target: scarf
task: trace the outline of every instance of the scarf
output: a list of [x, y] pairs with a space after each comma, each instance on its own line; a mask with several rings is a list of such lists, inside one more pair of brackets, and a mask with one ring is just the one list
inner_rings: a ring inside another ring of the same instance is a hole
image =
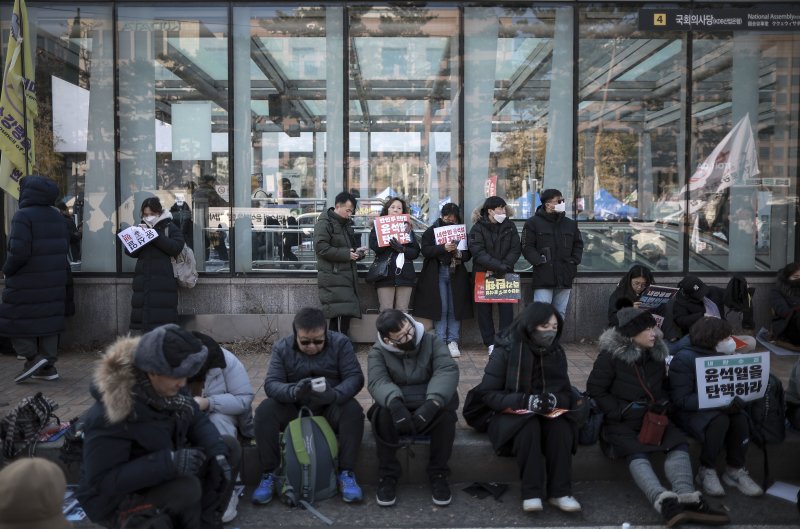
[[194, 414], [195, 406], [193, 398], [182, 393], [179, 393], [172, 397], [164, 397], [157, 394], [145, 372], [138, 371], [136, 375], [137, 381], [135, 392], [137, 397], [143, 402], [152, 408], [158, 411], [164, 411], [177, 416], [183, 416], [190, 417]]

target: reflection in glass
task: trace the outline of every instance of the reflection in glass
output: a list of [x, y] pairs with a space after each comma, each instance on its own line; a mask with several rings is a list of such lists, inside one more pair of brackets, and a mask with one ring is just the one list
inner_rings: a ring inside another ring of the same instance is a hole
[[[139, 207], [146, 196], [158, 196], [164, 207], [172, 212], [196, 258], [199, 271], [229, 271], [229, 219], [225, 219], [229, 205], [227, 21], [227, 8], [203, 8], [119, 7], [117, 20], [118, 40], [120, 200], [119, 217], [120, 229], [139, 221]], [[135, 263], [133, 259], [123, 258], [123, 271], [131, 271]]]
[[682, 205], [678, 195], [683, 179], [685, 44], [685, 34], [663, 32], [650, 34], [638, 31], [636, 11], [630, 7], [587, 6], [580, 9], [579, 71], [578, 146], [578, 177], [577, 210], [585, 242], [582, 268], [592, 270], [624, 271], [637, 261], [655, 270], [679, 270], [683, 269]]

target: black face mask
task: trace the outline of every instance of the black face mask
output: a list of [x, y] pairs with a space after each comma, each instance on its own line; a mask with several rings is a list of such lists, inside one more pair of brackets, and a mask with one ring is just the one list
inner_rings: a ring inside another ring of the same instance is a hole
[[542, 348], [547, 348], [551, 346], [557, 335], [557, 331], [540, 331], [536, 330], [531, 337], [531, 342], [535, 345]]
[[413, 332], [409, 340], [401, 344], [396, 344], [397, 348], [404, 351], [413, 351], [416, 347], [416, 332]]

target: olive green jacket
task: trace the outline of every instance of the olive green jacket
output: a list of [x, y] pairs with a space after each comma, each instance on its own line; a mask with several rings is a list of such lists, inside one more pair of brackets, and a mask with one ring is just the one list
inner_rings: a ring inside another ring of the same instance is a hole
[[333, 212], [333, 208], [329, 208], [326, 212], [322, 213], [314, 228], [314, 244], [317, 261], [319, 297], [325, 317], [330, 318], [345, 316], [361, 318], [361, 311], [357, 288], [357, 273], [356, 262], [350, 259], [350, 253], [354, 248], [355, 239], [352, 221], [343, 219]]

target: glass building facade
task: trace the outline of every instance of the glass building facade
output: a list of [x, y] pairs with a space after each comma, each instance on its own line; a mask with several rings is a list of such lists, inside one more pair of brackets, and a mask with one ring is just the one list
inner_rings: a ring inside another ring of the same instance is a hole
[[[541, 188], [560, 188], [585, 238], [582, 273], [620, 273], [638, 261], [672, 274], [775, 271], [797, 258], [797, 167], [800, 114], [800, 30], [715, 32], [639, 30], [641, 10], [685, 3], [512, 2], [480, 5], [456, 2], [386, 4], [271, 2], [43, 2], [28, 0], [28, 20], [34, 38], [37, 93], [36, 171], [57, 181], [83, 238], [70, 252], [75, 273], [119, 274], [133, 271], [135, 261], [125, 256], [115, 233], [138, 220], [142, 199], [156, 195], [181, 225], [202, 273], [218, 275], [314, 275], [313, 225], [341, 190], [359, 196], [356, 224], [365, 235], [386, 196], [400, 196], [410, 204], [415, 229], [421, 232], [437, 218], [440, 205], [456, 201], [468, 217], [488, 195], [502, 195], [514, 209], [519, 228], [535, 210]], [[0, 7], [4, 57], [10, 29], [11, 2]], [[5, 198], [6, 230], [16, 202]], [[708, 4], [703, 7], [737, 7], [735, 3]]]

